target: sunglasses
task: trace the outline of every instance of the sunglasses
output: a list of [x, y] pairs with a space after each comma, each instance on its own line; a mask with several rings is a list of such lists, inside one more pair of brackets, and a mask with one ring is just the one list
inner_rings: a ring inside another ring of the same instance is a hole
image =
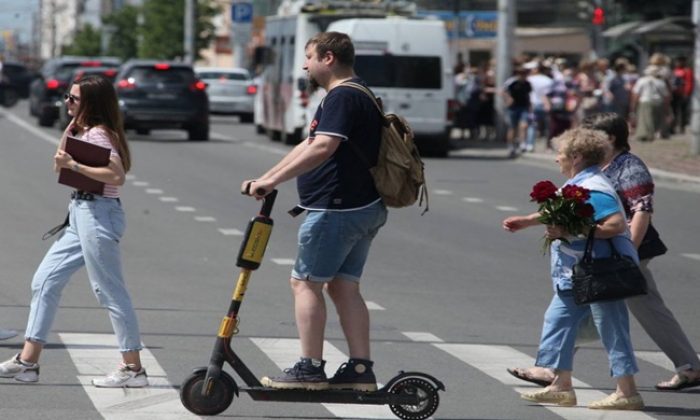
[[74, 103], [80, 102], [80, 97], [67, 93], [65, 94], [64, 95], [64, 100], [68, 100], [71, 104], [76, 104]]

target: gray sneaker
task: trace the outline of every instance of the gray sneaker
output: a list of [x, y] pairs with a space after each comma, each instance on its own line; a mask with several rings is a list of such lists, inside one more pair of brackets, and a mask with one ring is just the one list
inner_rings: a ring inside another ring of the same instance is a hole
[[102, 388], [139, 388], [148, 386], [149, 384], [146, 372], [144, 368], [137, 370], [134, 369], [134, 365], [121, 364], [115, 371], [103, 378], [93, 379], [92, 382], [95, 387]]
[[39, 363], [26, 363], [21, 361], [19, 352], [18, 354], [4, 362], [0, 363], [0, 377], [5, 378], [13, 378], [18, 381], [23, 382], [38, 382], [39, 378]]

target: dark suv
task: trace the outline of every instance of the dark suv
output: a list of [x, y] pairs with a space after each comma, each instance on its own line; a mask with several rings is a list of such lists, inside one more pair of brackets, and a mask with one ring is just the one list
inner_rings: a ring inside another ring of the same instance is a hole
[[189, 140], [209, 140], [209, 109], [205, 83], [197, 79], [191, 65], [179, 62], [147, 60], [129, 60], [123, 64], [116, 78], [116, 85], [125, 128], [134, 129], [140, 134], [148, 134], [151, 129], [170, 128], [180, 128], [187, 131]]
[[67, 56], [48, 60], [41, 69], [40, 77], [32, 82], [30, 87], [29, 104], [30, 114], [37, 117], [40, 126], [52, 126], [59, 116], [58, 112], [66, 90], [70, 88], [71, 77], [76, 67], [96, 67], [101, 66], [118, 67], [121, 61], [117, 58], [103, 57], [99, 58]]
[[17, 62], [3, 62], [2, 73], [6, 83], [13, 86], [20, 98], [27, 98], [29, 95], [29, 87], [32, 80], [35, 76], [24, 64]]

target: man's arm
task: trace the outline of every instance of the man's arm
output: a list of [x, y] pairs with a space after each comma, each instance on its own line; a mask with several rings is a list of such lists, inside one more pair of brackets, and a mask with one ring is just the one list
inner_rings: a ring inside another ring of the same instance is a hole
[[259, 197], [265, 194], [260, 195], [255, 192], [259, 189], [263, 189], [266, 193], [271, 191], [278, 185], [290, 179], [292, 179], [312, 170], [331, 157], [338, 147], [340, 143], [340, 139], [336, 137], [318, 134], [313, 140], [306, 141], [304, 146], [300, 147], [298, 146], [269, 171], [261, 179], [251, 182], [250, 187], [250, 192], [254, 195]]

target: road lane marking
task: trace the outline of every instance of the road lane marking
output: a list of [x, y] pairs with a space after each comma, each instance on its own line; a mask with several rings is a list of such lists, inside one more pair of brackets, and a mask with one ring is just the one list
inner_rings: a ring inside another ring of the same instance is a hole
[[193, 207], [187, 206], [176, 206], [175, 209], [176, 211], [183, 212], [194, 212], [197, 210]]
[[286, 155], [289, 151], [270, 146], [268, 146], [261, 144], [250, 142], [244, 142], [243, 144], [244, 146], [256, 149], [269, 153], [279, 155]]
[[[669, 358], [663, 352], [655, 351], [634, 351], [637, 358], [642, 360], [673, 372], [676, 370], [673, 364]], [[700, 354], [697, 355], [700, 357]]]
[[496, 206], [496, 209], [500, 211], [509, 212], [514, 212], [518, 211], [518, 208], [509, 206]]
[[437, 189], [432, 191], [432, 193], [435, 195], [452, 195], [453, 193], [452, 191], [448, 190]]
[[402, 332], [403, 336], [404, 335], [413, 341], [418, 342], [433, 342], [437, 343], [440, 342], [444, 342], [443, 340], [436, 336], [430, 333], [426, 332]]
[[[524, 382], [509, 374], [505, 369], [512, 367], [532, 366], [534, 362], [532, 357], [509, 346], [464, 344], [436, 343], [433, 346], [444, 351], [498, 381], [508, 386], [512, 386], [519, 393], [532, 391], [534, 387], [522, 387]], [[593, 389], [586, 383], [573, 378], [573, 385], [577, 395], [578, 402], [576, 407], [561, 407], [550, 405], [540, 406], [567, 420], [584, 420], [594, 418], [604, 418], [608, 420], [650, 420], [654, 418], [641, 412], [621, 411], [616, 412], [607, 410], [596, 415], [592, 413], [586, 406], [590, 402], [604, 398], [607, 394]], [[523, 404], [537, 404], [522, 400]]]
[[291, 266], [289, 265], [294, 265], [295, 261], [295, 259], [283, 258], [272, 258], [271, 261], [276, 264], [280, 265]]
[[463, 197], [462, 200], [463, 201], [471, 203], [480, 203], [484, 202], [484, 200], [480, 198], [476, 197]]
[[242, 236], [243, 232], [237, 229], [221, 228], [217, 230], [222, 234], [226, 236]]
[[687, 254], [680, 254], [684, 257], [695, 260], [700, 260], [700, 254], [689, 254], [685, 253]]
[[[300, 344], [298, 339], [262, 338], [251, 338], [251, 341], [262, 351], [281, 369], [288, 368], [292, 366], [299, 360]], [[322, 405], [337, 417], [344, 418], [389, 419], [396, 418], [387, 406], [362, 405], [348, 404], [332, 404], [324, 403]], [[347, 362], [348, 358], [344, 353], [328, 341], [324, 341], [324, 357], [326, 361], [326, 372], [335, 372], [341, 364]]]
[[169, 197], [159, 197], [159, 200], [163, 202], [177, 202], [180, 200], [176, 197], [171, 197], [167, 196]]
[[377, 310], [381, 311], [385, 310], [385, 308], [375, 302], [371, 301], [367, 301], [365, 302], [368, 310]]
[[42, 140], [54, 145], [58, 145], [60, 138], [58, 139], [41, 130], [27, 122], [10, 112], [0, 109], [0, 115], [4, 115], [8, 120], [18, 125], [34, 134]]
[[148, 194], [153, 194], [158, 195], [163, 194], [163, 190], [162, 189], [154, 188], [148, 188], [144, 191]]
[[206, 223], [216, 222], [216, 218], [215, 217], [207, 216], [195, 216], [194, 219], [195, 221], [202, 222], [208, 222]]
[[97, 388], [92, 385], [91, 380], [108, 374], [116, 368], [121, 361], [115, 335], [109, 334], [59, 333], [59, 338], [64, 344], [78, 372], [78, 379], [92, 403], [101, 416], [107, 420], [156, 418], [161, 419], [194, 419], [199, 418], [189, 412], [181, 405], [178, 392], [169, 382], [166, 374], [151, 352], [145, 347], [140, 354], [141, 360], [149, 375], [150, 387], [140, 388], [119, 388], [113, 389]]
[[135, 181], [131, 184], [134, 186], [141, 187], [146, 187], [150, 185], [149, 182], [141, 181]]

